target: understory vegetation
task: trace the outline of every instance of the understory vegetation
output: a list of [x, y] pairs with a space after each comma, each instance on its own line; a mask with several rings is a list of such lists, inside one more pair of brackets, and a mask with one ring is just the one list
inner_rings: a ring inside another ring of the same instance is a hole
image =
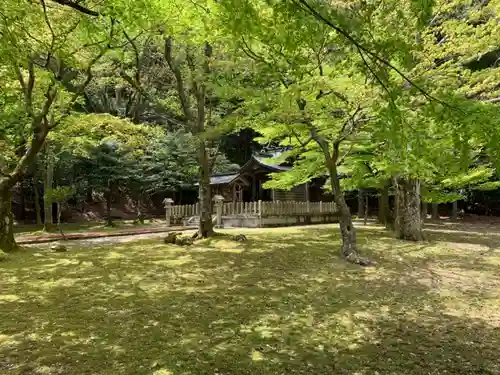
[[34, 248], [12, 254], [10, 261], [0, 264], [0, 372], [5, 375], [24, 374], [135, 374], [175, 375], [188, 374], [401, 374], [499, 374], [498, 349], [500, 342], [500, 267], [499, 232], [483, 225], [441, 224], [426, 227], [427, 242], [413, 243], [395, 239], [380, 226], [362, 227], [357, 234], [364, 253], [379, 263], [379, 267], [361, 268], [330, 254], [331, 243], [340, 240], [329, 225], [309, 227], [244, 231], [250, 241], [241, 243], [217, 238], [201, 240], [189, 249], [152, 240], [102, 247], [78, 248], [76, 244], [64, 254]]

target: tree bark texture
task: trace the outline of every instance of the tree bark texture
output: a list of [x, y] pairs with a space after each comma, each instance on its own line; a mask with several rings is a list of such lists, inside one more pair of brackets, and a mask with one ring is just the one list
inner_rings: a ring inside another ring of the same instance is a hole
[[12, 212], [11, 203], [11, 190], [5, 182], [4, 184], [0, 183], [0, 250], [5, 252], [9, 252], [15, 250], [17, 246], [14, 239], [13, 230], [13, 222], [14, 220]]
[[44, 231], [51, 231], [53, 228], [53, 210], [52, 193], [54, 174], [54, 161], [47, 146], [46, 164], [44, 180]]
[[420, 205], [421, 200], [420, 193], [420, 184], [418, 180], [399, 177], [396, 181], [396, 233], [397, 238], [405, 240], [416, 241], [421, 241], [423, 238]]
[[431, 215], [432, 220], [439, 220], [439, 204], [435, 203], [432, 203], [431, 208], [432, 206], [432, 217]]
[[389, 188], [388, 186], [383, 188], [380, 192], [379, 199], [379, 222], [384, 225], [387, 226], [388, 221], [389, 207]]

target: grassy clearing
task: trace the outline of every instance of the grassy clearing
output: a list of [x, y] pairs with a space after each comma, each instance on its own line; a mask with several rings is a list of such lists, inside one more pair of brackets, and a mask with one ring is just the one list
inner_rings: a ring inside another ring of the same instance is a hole
[[494, 245], [499, 233], [463, 232], [434, 228], [427, 242], [418, 244], [396, 241], [378, 227], [361, 228], [359, 241], [366, 254], [378, 261], [377, 268], [364, 269], [341, 262], [331, 251], [339, 245], [333, 225], [300, 228], [247, 231], [249, 243], [237, 243], [219, 239], [202, 241], [195, 247], [185, 249], [161, 244], [158, 240], [57, 253], [30, 250], [13, 255], [9, 261], [0, 264], [0, 374], [152, 374], [156, 375], [219, 374], [346, 374], [500, 374], [500, 253]]

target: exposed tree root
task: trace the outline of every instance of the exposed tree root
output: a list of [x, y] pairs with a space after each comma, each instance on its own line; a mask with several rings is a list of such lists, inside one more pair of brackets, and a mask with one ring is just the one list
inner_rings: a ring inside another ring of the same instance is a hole
[[[191, 245], [196, 241], [201, 240], [208, 237], [202, 237], [198, 231], [191, 236], [184, 236], [179, 232], [170, 232], [164, 239], [164, 243], [169, 244], [175, 244], [181, 246], [187, 246]], [[233, 235], [225, 233], [213, 232], [209, 238], [215, 237], [218, 238], [224, 238], [235, 241], [240, 242], [247, 242], [247, 237], [243, 234]]]
[[345, 257], [346, 260], [351, 263], [359, 265], [364, 267], [368, 267], [375, 266], [376, 262], [367, 258], [359, 256], [359, 255], [355, 253], [351, 253]]

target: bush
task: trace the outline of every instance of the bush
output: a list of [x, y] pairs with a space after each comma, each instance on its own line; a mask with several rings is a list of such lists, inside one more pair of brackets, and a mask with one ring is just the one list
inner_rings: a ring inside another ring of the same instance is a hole
[[0, 261], [4, 261], [7, 260], [7, 256], [8, 257], [6, 253], [0, 249]]

